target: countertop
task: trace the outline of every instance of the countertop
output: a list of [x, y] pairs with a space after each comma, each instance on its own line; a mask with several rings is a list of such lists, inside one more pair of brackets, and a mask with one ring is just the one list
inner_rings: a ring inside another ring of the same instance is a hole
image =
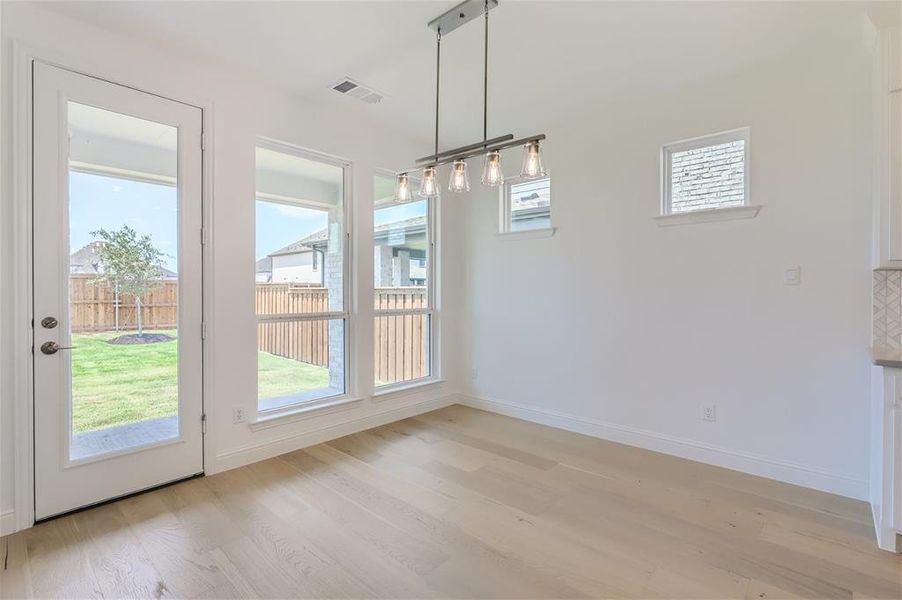
[[885, 347], [874, 347], [871, 351], [872, 358], [874, 365], [895, 368], [902, 368], [902, 350]]

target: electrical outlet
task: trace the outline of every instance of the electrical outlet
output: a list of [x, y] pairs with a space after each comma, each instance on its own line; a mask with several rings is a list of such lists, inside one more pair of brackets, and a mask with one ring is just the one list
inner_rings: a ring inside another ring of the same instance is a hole
[[702, 407], [702, 420], [712, 422], [716, 422], [716, 407], [712, 405], [707, 405]]
[[245, 415], [244, 408], [240, 407], [233, 407], [233, 423], [237, 424], [245, 422]]
[[472, 368], [471, 371], [471, 379], [473, 380], [477, 380], [479, 375], [478, 368]]

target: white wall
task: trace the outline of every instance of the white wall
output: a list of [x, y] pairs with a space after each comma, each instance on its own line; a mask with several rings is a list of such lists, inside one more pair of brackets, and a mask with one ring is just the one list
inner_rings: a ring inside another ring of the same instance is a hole
[[[468, 201], [467, 373], [478, 368], [478, 379], [467, 378], [474, 404], [598, 435], [861, 498], [866, 497], [868, 447], [870, 172], [870, 55], [862, 45], [817, 48], [719, 80], [697, 83], [678, 92], [617, 105], [601, 105], [548, 126], [543, 155], [551, 177], [555, 237], [513, 241], [497, 238], [497, 198], [480, 186]], [[765, 206], [757, 219], [659, 228], [653, 220], [659, 209], [659, 148], [664, 143], [744, 126], [751, 126], [751, 203]], [[802, 285], [793, 288], [782, 285], [783, 269], [802, 266]], [[701, 421], [702, 405], [717, 405], [717, 423]], [[521, 158], [512, 152], [505, 156], [507, 175], [515, 174]]]
[[[372, 188], [376, 168], [395, 168], [422, 154], [422, 146], [399, 140], [395, 132], [377, 129], [364, 119], [331, 106], [311, 106], [242, 74], [230, 74], [215, 66], [191, 62], [135, 40], [121, 37], [44, 10], [35, 4], [2, 3], [2, 213], [0, 233], [2, 240], [2, 331], [9, 332], [15, 317], [11, 311], [13, 262], [10, 218], [16, 198], [12, 198], [12, 40], [17, 40], [46, 59], [182, 101], [212, 104], [212, 112], [213, 204], [210, 247], [208, 322], [206, 409], [211, 420], [205, 462], [208, 473], [272, 455], [386, 420], [392, 420], [443, 402], [451, 390], [444, 384], [419, 392], [372, 400]], [[232, 407], [241, 406], [252, 415], [256, 404], [256, 329], [254, 311], [254, 201], [255, 141], [258, 134], [349, 159], [354, 163], [354, 258], [359, 265], [354, 280], [353, 356], [355, 378], [351, 387], [364, 400], [351, 408], [254, 432], [246, 424], [232, 425]], [[9, 335], [0, 339], [3, 389], [0, 405], [0, 510], [7, 514], [13, 507], [15, 495], [13, 431], [15, 412], [10, 382], [12, 353], [28, 350], [11, 347]], [[446, 254], [460, 255], [454, 245], [459, 236], [444, 234], [457, 226], [454, 207], [440, 215]], [[440, 347], [446, 377], [458, 371], [451, 352]], [[453, 265], [444, 266], [446, 287], [452, 288], [461, 271]], [[443, 323], [455, 322], [455, 307], [448, 302]], [[448, 326], [447, 347], [455, 343], [457, 327]]]

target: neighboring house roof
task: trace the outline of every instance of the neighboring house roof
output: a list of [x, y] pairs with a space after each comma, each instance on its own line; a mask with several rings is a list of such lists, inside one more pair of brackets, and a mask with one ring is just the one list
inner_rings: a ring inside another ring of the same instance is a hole
[[[328, 229], [323, 229], [275, 251], [256, 262], [256, 273], [268, 273], [272, 271], [272, 257], [309, 252], [315, 249], [322, 251], [328, 242]], [[424, 215], [403, 220], [377, 225], [374, 230], [375, 240], [384, 239], [390, 235], [402, 232], [406, 235], [424, 233], [427, 221]]]
[[272, 273], [272, 256], [270, 255], [261, 259], [256, 262], [256, 273]]
[[[386, 238], [390, 235], [402, 232], [406, 235], [425, 233], [427, 221], [426, 216], [419, 216], [379, 225], [374, 228], [374, 239], [378, 241]], [[313, 247], [320, 249], [328, 243], [327, 229], [323, 229], [295, 243], [302, 245]]]
[[374, 235], [377, 239], [380, 235], [403, 230], [405, 234], [425, 232], [426, 220], [426, 216], [419, 216], [379, 225], [374, 228]]
[[271, 257], [285, 255], [304, 253], [312, 251], [312, 249], [306, 241], [308, 238], [303, 239], [295, 242], [273, 252], [266, 257], [270, 259], [270, 266], [271, 264]]
[[323, 229], [304, 238], [297, 243], [309, 246], [322, 245], [328, 241], [327, 229]]
[[[102, 242], [95, 241], [90, 243], [71, 254], [69, 259], [70, 269], [70, 274], [98, 274], [101, 272], [99, 251], [102, 246]], [[165, 279], [177, 279], [177, 273], [163, 267], [160, 267], [160, 276]]]

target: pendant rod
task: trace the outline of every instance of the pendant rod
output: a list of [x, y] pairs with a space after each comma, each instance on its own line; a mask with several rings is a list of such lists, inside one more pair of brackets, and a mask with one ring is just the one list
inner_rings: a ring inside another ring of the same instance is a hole
[[489, 33], [489, 15], [488, 0], [485, 0], [484, 35], [484, 108], [483, 131], [483, 140], [487, 140], [487, 104], [488, 72], [488, 55]]
[[[429, 162], [428, 166], [438, 166], [451, 163], [457, 160], [462, 160], [485, 154], [489, 152], [500, 151], [532, 142], [542, 141], [547, 138], [545, 134], [537, 134], [530, 136], [508, 141], [501, 143], [492, 145], [490, 140], [488, 146], [481, 142], [461, 148], [474, 148], [471, 150], [459, 151], [454, 154], [445, 153], [445, 157]], [[400, 171], [397, 171], [396, 174], [410, 173], [422, 169], [424, 165], [421, 165]]]
[[506, 134], [506, 135], [480, 141], [475, 143], [441, 152], [437, 154], [430, 155], [416, 159], [416, 163], [424, 166], [435, 161], [451, 155], [456, 155], [479, 148], [484, 148], [488, 146], [514, 139], [514, 134]]
[[441, 29], [440, 26], [437, 30], [437, 41], [436, 64], [436, 87], [435, 110], [435, 135], [434, 154], [438, 156], [439, 138], [439, 119], [440, 97], [440, 67], [441, 45]]

